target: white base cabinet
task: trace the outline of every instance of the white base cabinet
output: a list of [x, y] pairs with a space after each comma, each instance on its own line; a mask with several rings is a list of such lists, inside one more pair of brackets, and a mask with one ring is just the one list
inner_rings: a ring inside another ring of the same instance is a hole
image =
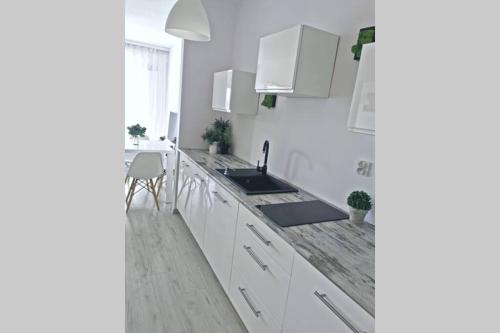
[[192, 176], [189, 202], [190, 200], [189, 220], [186, 221], [190, 230], [199, 246], [203, 250], [204, 248], [204, 237], [207, 211], [209, 204], [209, 200], [208, 193], [210, 178], [196, 166], [192, 172]]
[[282, 333], [302, 333], [306, 332], [325, 333], [375, 333], [374, 319], [358, 305], [316, 269], [300, 255], [295, 255], [285, 317]]
[[292, 246], [284, 240], [186, 156], [181, 152], [178, 178], [177, 207], [230, 300], [250, 333], [375, 333], [374, 319], [356, 303], [294, 250]]
[[204, 254], [225, 291], [228, 292], [233, 256], [234, 242], [238, 209], [238, 201], [219, 185], [211, 181], [209, 188], [209, 205], [207, 210], [203, 248]]
[[177, 209], [187, 224], [189, 224], [189, 215], [191, 194], [192, 178], [192, 174], [191, 170], [193, 166], [189, 159], [187, 159], [182, 153], [180, 156], [178, 179], [176, 206]]
[[291, 267], [287, 265], [293, 257], [294, 251], [292, 247], [280, 239], [259, 220], [244, 206], [240, 205], [238, 216], [238, 222], [234, 250], [234, 255], [231, 278], [230, 298], [234, 305], [239, 308], [239, 312], [242, 320], [251, 332], [280, 332], [283, 318], [290, 279]]

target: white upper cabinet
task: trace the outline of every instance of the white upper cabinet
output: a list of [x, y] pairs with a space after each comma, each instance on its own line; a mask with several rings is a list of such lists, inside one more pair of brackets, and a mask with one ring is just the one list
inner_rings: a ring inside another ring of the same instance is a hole
[[339, 39], [337, 35], [305, 25], [300, 25], [260, 38], [255, 88], [257, 93], [271, 93], [293, 97], [329, 97], [331, 83]]
[[375, 135], [375, 43], [363, 44], [352, 101], [348, 123], [348, 127], [350, 131], [367, 134]]
[[247, 114], [256, 114], [258, 107], [258, 95], [254, 92], [255, 74], [247, 72], [235, 70], [228, 70], [214, 73], [212, 106], [213, 110], [217, 111]]

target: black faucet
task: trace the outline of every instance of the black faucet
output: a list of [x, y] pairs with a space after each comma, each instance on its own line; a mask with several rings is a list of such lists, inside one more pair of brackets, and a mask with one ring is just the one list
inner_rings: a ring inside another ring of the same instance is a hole
[[262, 151], [265, 155], [264, 163], [262, 167], [259, 166], [260, 161], [258, 161], [257, 170], [258, 171], [262, 173], [262, 175], [266, 175], [267, 173], [267, 162], [269, 150], [269, 141], [267, 140], [265, 140]]

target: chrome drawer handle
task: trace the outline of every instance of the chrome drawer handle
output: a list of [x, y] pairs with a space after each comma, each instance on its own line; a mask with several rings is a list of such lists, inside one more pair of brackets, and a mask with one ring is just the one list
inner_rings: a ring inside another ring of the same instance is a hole
[[326, 294], [322, 294], [315, 290], [314, 295], [320, 299], [322, 303], [328, 307], [340, 320], [354, 332], [357, 333], [367, 333], [367, 332], [358, 328], [349, 320], [346, 317], [341, 311], [336, 308], [328, 298]]
[[245, 288], [238, 287], [239, 290], [245, 300], [252, 311], [256, 317], [260, 317], [261, 312], [258, 310], [256, 308], [253, 304], [248, 295]]
[[254, 226], [255, 225], [249, 224], [247, 222], [246, 226], [262, 241], [266, 246], [268, 246], [272, 243], [269, 240], [265, 239], [263, 235], [258, 231], [257, 230]]
[[221, 202], [226, 204], [227, 203], [229, 202], [223, 198], [217, 191], [212, 191], [212, 192], [217, 199], [221, 201]]
[[248, 246], [244, 245], [243, 247], [254, 260], [261, 268], [264, 271], [266, 271], [268, 267], [268, 266], [263, 263], [261, 259], [257, 256], [250, 246]]

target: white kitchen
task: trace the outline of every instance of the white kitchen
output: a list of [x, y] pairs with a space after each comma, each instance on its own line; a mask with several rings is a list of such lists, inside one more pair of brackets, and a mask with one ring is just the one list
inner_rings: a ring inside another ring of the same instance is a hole
[[47, 0], [0, 2], [2, 54], [0, 63], [2, 144], [0, 207], [0, 332], [105, 333], [456, 333], [497, 332], [500, 291], [498, 201], [499, 175], [498, 85], [500, 49], [495, 42], [499, 5], [493, 1], [289, 0]]
[[[164, 51], [175, 59], [168, 64], [165, 107], [175, 115], [176, 128], [170, 124], [150, 137], [128, 131], [127, 146], [134, 139], [137, 150], [126, 162], [127, 223], [126, 228], [126, 327], [128, 332], [368, 332], [375, 331], [375, 222], [374, 205], [375, 79], [374, 75], [375, 51], [374, 3], [370, 0], [358, 2], [332, 1], [203, 0], [151, 1], [130, 0], [126, 9], [126, 43]], [[148, 148], [162, 132], [167, 134], [164, 151]], [[156, 170], [144, 157], [148, 155], [164, 156]], [[158, 120], [143, 120], [139, 117], [125, 123], [132, 126], [135, 120], [151, 124], [142, 129], [146, 133]], [[130, 99], [134, 92], [131, 88], [125, 97]]]

